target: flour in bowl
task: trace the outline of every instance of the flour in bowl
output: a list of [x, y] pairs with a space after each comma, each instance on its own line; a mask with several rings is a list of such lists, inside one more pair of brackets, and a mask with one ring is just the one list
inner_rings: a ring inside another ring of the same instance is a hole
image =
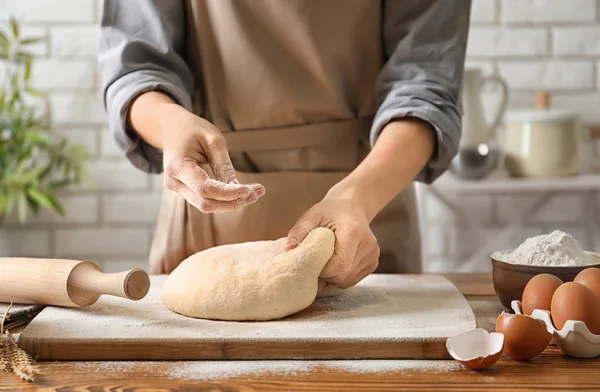
[[572, 236], [559, 230], [556, 230], [551, 233], [528, 238], [517, 248], [512, 252], [503, 255], [502, 260], [512, 264], [543, 266], [581, 266], [594, 264], [598, 261], [590, 255], [586, 254], [579, 242], [575, 240]]

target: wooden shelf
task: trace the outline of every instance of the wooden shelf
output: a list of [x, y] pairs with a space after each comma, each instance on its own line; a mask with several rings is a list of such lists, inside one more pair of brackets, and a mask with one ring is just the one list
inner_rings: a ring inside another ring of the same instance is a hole
[[600, 190], [600, 173], [589, 173], [571, 177], [559, 178], [513, 178], [500, 171], [499, 171], [488, 178], [480, 181], [470, 180], [465, 180], [458, 178], [451, 173], [446, 173], [430, 186], [445, 191], [455, 191], [473, 193], [503, 193], [526, 192], [561, 191], [591, 191]]

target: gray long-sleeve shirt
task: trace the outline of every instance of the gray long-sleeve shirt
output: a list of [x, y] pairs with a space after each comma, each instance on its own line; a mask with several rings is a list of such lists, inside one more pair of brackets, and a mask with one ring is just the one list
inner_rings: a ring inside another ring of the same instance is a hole
[[[416, 180], [430, 184], [447, 169], [452, 158], [456, 155], [461, 134], [461, 107], [460, 100], [471, 5], [471, 0], [383, 0], [382, 40], [386, 59], [374, 86], [377, 110], [371, 129], [371, 145], [375, 143], [380, 132], [390, 121], [407, 116], [416, 117], [426, 121], [435, 129], [437, 140], [435, 153]], [[183, 0], [104, 0], [99, 58], [103, 77], [103, 95], [111, 129], [118, 145], [134, 166], [147, 172], [158, 173], [162, 171], [162, 153], [141, 140], [127, 125], [127, 116], [131, 102], [143, 92], [158, 90], [168, 94], [181, 105], [191, 111], [194, 92], [194, 77], [183, 55], [186, 42], [185, 20], [185, 5]]]

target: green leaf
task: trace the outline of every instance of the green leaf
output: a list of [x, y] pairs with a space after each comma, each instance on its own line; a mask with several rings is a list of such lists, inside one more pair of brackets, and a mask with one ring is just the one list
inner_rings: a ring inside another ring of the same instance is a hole
[[37, 37], [35, 38], [27, 38], [20, 41], [20, 44], [23, 45], [28, 45], [38, 43], [44, 41], [44, 37]]
[[22, 61], [26, 61], [27, 58], [33, 58], [33, 54], [29, 52], [23, 51], [19, 51], [16, 53], [17, 59], [17, 60]]
[[24, 71], [24, 79], [27, 81], [29, 81], [31, 75], [32, 59], [31, 57], [30, 57], [26, 59]]
[[33, 215], [37, 215], [40, 209], [40, 204], [28, 197], [27, 199], [28, 203], [28, 208], [35, 214]]
[[41, 204], [47, 208], [51, 209], [57, 212], [60, 216], [65, 216], [65, 211], [63, 207], [59, 201], [55, 198], [55, 196], [48, 192], [42, 194], [45, 199], [45, 202], [48, 202], [48, 206], [44, 205], [46, 204], [39, 203]]
[[51, 173], [52, 165], [50, 164], [45, 167], [41, 169], [43, 169], [40, 174], [39, 178], [42, 180], [46, 179], [49, 174]]
[[16, 168], [14, 172], [14, 176], [17, 177], [22, 177], [24, 174], [27, 168], [27, 164], [28, 164], [27, 160], [24, 160], [20, 161]]
[[20, 97], [19, 96], [18, 92], [14, 92], [9, 102], [8, 108], [11, 110], [15, 107], [16, 103], [18, 102]]
[[47, 144], [50, 140], [50, 138], [49, 134], [31, 131], [27, 131], [22, 135], [24, 135], [24, 139], [32, 143], [33, 144], [42, 146]]
[[14, 208], [16, 197], [15, 191], [13, 189], [9, 189], [6, 196], [6, 206], [5, 210], [7, 213], [7, 215], [11, 215], [14, 210]]
[[0, 189], [0, 216], [2, 216], [6, 206], [7, 198], [6, 192], [2, 189]]
[[40, 98], [44, 98], [46, 95], [45, 93], [41, 91], [28, 86], [23, 90], [29, 94]]
[[83, 167], [80, 167], [80, 172], [84, 180], [88, 185], [89, 188], [94, 188], [95, 184], [92, 177], [90, 172], [89, 172], [85, 166], [81, 166]]
[[28, 169], [23, 175], [23, 180], [25, 183], [29, 183], [34, 182], [32, 183], [37, 183], [42, 172], [44, 168], [42, 167], [35, 167]]
[[48, 198], [54, 207], [55, 211], [57, 211], [61, 216], [65, 216], [65, 211], [62, 205], [52, 194], [48, 193], [46, 193], [47, 198]]
[[68, 178], [60, 180], [50, 182], [49, 185], [52, 189], [57, 189], [62, 188], [68, 186], [72, 183], [71, 179]]
[[28, 207], [27, 198], [25, 193], [24, 191], [19, 193], [18, 198], [18, 205], [19, 221], [22, 223], [26, 221], [27, 217], [27, 213]]
[[19, 33], [20, 33], [19, 29], [19, 25], [17, 19], [13, 16], [11, 16], [10, 19], [10, 24], [12, 28], [12, 32], [13, 32], [15, 38], [19, 38]]
[[32, 187], [27, 190], [27, 195], [33, 200], [40, 205], [48, 209], [56, 209], [56, 204], [48, 195], [43, 193], [37, 189]]
[[1, 31], [0, 32], [0, 44], [3, 48], [6, 47], [10, 46], [10, 41], [7, 36], [5, 32]]

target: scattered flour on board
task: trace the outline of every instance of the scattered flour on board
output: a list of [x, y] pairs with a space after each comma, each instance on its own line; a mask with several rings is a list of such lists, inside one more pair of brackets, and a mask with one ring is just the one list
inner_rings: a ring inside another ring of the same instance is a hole
[[232, 378], [253, 378], [267, 375], [284, 376], [293, 376], [309, 373], [316, 370], [356, 373], [372, 373], [376, 374], [395, 373], [406, 373], [422, 371], [433, 372], [451, 372], [465, 369], [459, 362], [448, 360], [345, 360], [323, 361], [292, 360], [227, 361], [196, 361], [174, 362], [160, 362], [133, 362], [129, 361], [109, 362], [80, 362], [76, 364], [77, 368], [89, 373], [101, 373], [107, 376], [124, 376], [141, 368], [156, 377], [187, 380], [212, 380]]
[[578, 266], [589, 265], [598, 263], [598, 259], [590, 255], [586, 254], [579, 242], [570, 235], [559, 230], [556, 230], [548, 234], [541, 235], [529, 238], [525, 241], [511, 253], [504, 254], [502, 260], [512, 264], [545, 266]]

